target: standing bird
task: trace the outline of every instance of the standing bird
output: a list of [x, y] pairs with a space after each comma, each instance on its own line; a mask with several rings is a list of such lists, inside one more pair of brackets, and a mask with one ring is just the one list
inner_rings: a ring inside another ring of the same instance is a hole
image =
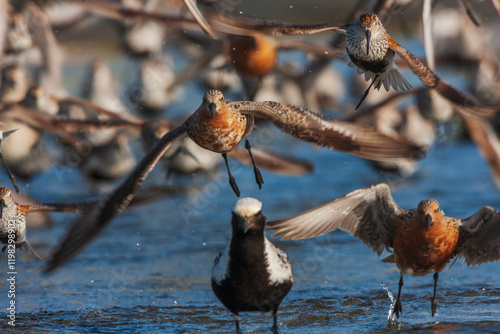
[[436, 294], [437, 282], [439, 274], [453, 258], [463, 257], [467, 266], [500, 260], [500, 213], [487, 205], [470, 217], [465, 219], [446, 217], [435, 200], [429, 199], [421, 201], [416, 209], [406, 210], [400, 208], [393, 199], [388, 185], [383, 183], [357, 190], [319, 206], [287, 218], [269, 222], [270, 229], [278, 231], [272, 236], [282, 236], [282, 239], [305, 239], [319, 236], [338, 229], [345, 231], [358, 238], [379, 255], [386, 249], [394, 252], [383, 262], [395, 262], [400, 271], [399, 287], [397, 300], [393, 309], [397, 317], [402, 311], [400, 294], [404, 275], [423, 276], [434, 272], [434, 289], [431, 304], [431, 313], [433, 317], [436, 312], [437, 306]]
[[[419, 78], [424, 85], [435, 90], [446, 99], [462, 114], [466, 116], [480, 118], [487, 118], [491, 117], [500, 111], [498, 107], [485, 107], [473, 96], [451, 85], [440, 78], [414, 55], [396, 42], [385, 30], [382, 24], [376, 15], [371, 13], [362, 14], [354, 24], [333, 23], [317, 23], [306, 25], [299, 25], [273, 20], [266, 20], [237, 16], [232, 16], [226, 13], [213, 12], [208, 18], [212, 26], [216, 29], [224, 31], [231, 30], [233, 34], [250, 35], [261, 33], [277, 36], [282, 35], [295, 35], [312, 34], [332, 30], [346, 34], [346, 49], [351, 60], [361, 71], [365, 72], [367, 79], [373, 78], [372, 84], [379, 88], [383, 85], [387, 89], [391, 86], [397, 90], [406, 90], [411, 87], [398, 72], [393, 60], [394, 53], [400, 57]], [[358, 107], [369, 92], [371, 85], [364, 94]]]
[[273, 245], [266, 237], [264, 232], [266, 217], [261, 214], [262, 203], [254, 198], [243, 198], [237, 201], [232, 211], [232, 237], [230, 242], [216, 258], [212, 272], [212, 289], [217, 297], [233, 314], [235, 321], [237, 333], [241, 333], [238, 316], [240, 312], [250, 311], [273, 312], [273, 322], [272, 333], [278, 333], [277, 318], [277, 312], [281, 302], [291, 289], [293, 280], [291, 266], [287, 255], [281, 250]]
[[[263, 102], [243, 101], [225, 101], [221, 91], [211, 90], [204, 94], [202, 104], [184, 123], [165, 134], [143, 158], [123, 183], [109, 196], [107, 200], [76, 222], [72, 226], [49, 262], [46, 271], [52, 271], [73, 256], [104, 229], [115, 215], [126, 209], [133, 197], [136, 191], [175, 140], [187, 133], [194, 142], [204, 148], [222, 154], [226, 158], [227, 153], [236, 147], [242, 139], [247, 137], [253, 128], [253, 122], [249, 122], [254, 115], [270, 121], [281, 130], [298, 138], [331, 149], [340, 150], [366, 159], [379, 160], [421, 154], [420, 148], [406, 142], [398, 141], [381, 134], [374, 129], [347, 122], [336, 122], [324, 119], [310, 111], [301, 108], [270, 101]], [[230, 182], [234, 192], [239, 196], [239, 191], [228, 169]], [[253, 162], [257, 182], [262, 182], [257, 168]], [[246, 148], [250, 153], [250, 146], [246, 140]]]

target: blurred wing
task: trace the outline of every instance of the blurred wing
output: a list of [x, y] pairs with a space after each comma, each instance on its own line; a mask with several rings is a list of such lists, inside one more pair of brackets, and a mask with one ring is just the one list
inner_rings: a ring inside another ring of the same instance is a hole
[[189, 19], [177, 16], [171, 16], [161, 13], [125, 7], [108, 1], [96, 0], [87, 0], [83, 1], [79, 0], [72, 0], [72, 1], [80, 4], [88, 9], [88, 10], [104, 16], [118, 20], [129, 19], [131, 18], [136, 19], [147, 19], [159, 21], [167, 25], [174, 25], [180, 28], [192, 29], [200, 25], [199, 23], [190, 18]]
[[434, 89], [442, 96], [446, 99], [463, 115], [468, 117], [485, 118], [489, 118], [491, 117], [500, 111], [498, 108], [488, 107], [480, 107], [481, 103], [476, 98], [465, 92], [451, 85], [440, 78], [414, 55], [400, 45], [392, 38], [388, 35], [389, 46], [396, 54], [408, 64], [413, 73], [417, 75], [423, 84], [430, 88]]
[[303, 140], [331, 149], [339, 150], [362, 158], [379, 161], [384, 161], [388, 158], [409, 157], [417, 158], [422, 155], [421, 148], [409, 143], [397, 140], [386, 136], [372, 128], [353, 123], [329, 121], [307, 110], [301, 108], [270, 101], [262, 102], [253, 102], [249, 101], [239, 102], [228, 102], [228, 106], [244, 114], [250, 114], [270, 121], [281, 130]]
[[320, 236], [338, 229], [348, 232], [358, 238], [380, 255], [384, 249], [392, 248], [392, 242], [395, 230], [399, 220], [399, 216], [407, 212], [397, 205], [393, 199], [388, 185], [383, 183], [357, 190], [319, 206], [293, 216], [267, 223], [270, 229], [276, 230], [273, 236], [282, 236], [282, 239], [305, 239]]
[[[270, 153], [254, 148], [252, 148], [253, 157], [257, 166], [262, 169], [275, 173], [285, 175], [301, 175], [308, 174], [314, 171], [314, 165], [308, 161], [288, 156], [281, 155], [274, 153]], [[237, 160], [247, 165], [252, 166], [251, 159], [247, 150], [242, 148], [237, 147], [232, 151], [228, 152], [228, 156]]]
[[477, 265], [488, 262], [496, 261], [500, 259], [500, 212], [488, 206], [481, 209], [471, 217], [461, 220], [460, 225], [460, 235], [456, 250], [456, 255], [464, 258], [467, 265]]
[[193, 0], [184, 0], [185, 4], [188, 8], [191, 14], [195, 19], [203, 30], [213, 39], [217, 39], [217, 37], [215, 33], [207, 21], [201, 13], [197, 6], [195, 1]]
[[47, 273], [52, 271], [71, 258], [102, 231], [109, 223], [114, 216], [127, 208], [133, 197], [135, 192], [155, 166], [160, 158], [170, 146], [173, 141], [185, 133], [187, 128], [186, 122], [180, 126], [164, 135], [160, 140], [144, 157], [120, 187], [103, 203], [99, 203], [93, 207], [91, 211], [75, 222], [70, 228], [67, 234], [57, 250], [49, 260], [45, 272]]
[[244, 35], [251, 36], [257, 33], [262, 33], [275, 36], [288, 35], [298, 35], [313, 34], [325, 31], [334, 30], [343, 33], [351, 24], [333, 23], [320, 23], [305, 25], [297, 25], [284, 22], [239, 16], [234, 16], [226, 13], [212, 12], [207, 17], [214, 29], [228, 34], [237, 35]]
[[97, 202], [84, 202], [80, 203], [49, 203], [35, 204], [31, 205], [27, 211], [31, 213], [32, 212], [62, 212], [81, 213], [85, 213], [91, 209]]

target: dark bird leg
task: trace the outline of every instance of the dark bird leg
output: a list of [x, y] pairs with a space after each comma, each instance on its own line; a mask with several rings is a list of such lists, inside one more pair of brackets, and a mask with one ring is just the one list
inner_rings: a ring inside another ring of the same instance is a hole
[[277, 310], [276, 308], [273, 312], [273, 325], [272, 330], [271, 328], [273, 334], [277, 334], [279, 333], [278, 329], [277, 318]]
[[254, 160], [253, 155], [251, 151], [251, 147], [249, 142], [246, 138], [245, 143], [245, 147], [248, 151], [254, 168], [254, 172], [257, 185], [258, 184], [260, 190], [264, 181], [260, 171], [256, 165]]
[[233, 190], [237, 197], [241, 196], [240, 195], [240, 192], [234, 178], [231, 173], [230, 170], [228, 163], [227, 157], [227, 153], [222, 153], [226, 166], [229, 178], [229, 182]]
[[367, 96], [376, 79], [378, 78], [378, 75], [376, 75], [373, 79], [370, 85], [366, 90], [363, 95], [361, 99], [355, 108], [356, 111], [360, 106], [364, 100]]
[[394, 306], [394, 313], [395, 313], [397, 318], [399, 318], [400, 313], [402, 313], [402, 307], [400, 298], [402, 286], [404, 285], [403, 275], [400, 276], [399, 285], [398, 296], [396, 302]]
[[239, 323], [239, 316], [235, 314], [233, 314], [234, 322], [235, 320], [236, 329], [236, 333], [238, 334], [242, 334]]
[[432, 316], [434, 316], [436, 312], [437, 308], [436, 292], [437, 286], [438, 277], [438, 273], [437, 272], [433, 275], [434, 281], [434, 288], [433, 295], [431, 303], [431, 310]]

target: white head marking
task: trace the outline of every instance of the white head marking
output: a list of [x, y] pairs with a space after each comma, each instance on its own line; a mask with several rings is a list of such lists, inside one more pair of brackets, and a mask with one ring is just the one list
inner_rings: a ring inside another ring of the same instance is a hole
[[254, 215], [260, 212], [262, 208], [262, 202], [258, 201], [258, 200], [253, 198], [247, 197], [248, 198], [243, 198], [237, 201], [234, 206], [232, 210], [232, 212], [233, 212], [241, 217], [249, 217]]

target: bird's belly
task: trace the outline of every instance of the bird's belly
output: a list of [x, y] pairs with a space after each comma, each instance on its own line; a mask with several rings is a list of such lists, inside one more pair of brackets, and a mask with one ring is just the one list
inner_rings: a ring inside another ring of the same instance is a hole
[[204, 148], [217, 153], [226, 153], [234, 149], [239, 143], [242, 140], [245, 133], [246, 123], [242, 123], [236, 120], [230, 120], [223, 122], [213, 122], [204, 126], [200, 126], [194, 131], [188, 131], [189, 136], [195, 143]]
[[219, 283], [212, 281], [212, 289], [219, 300], [233, 313], [258, 311], [261, 312], [269, 312], [276, 308], [287, 294], [291, 288], [292, 282], [286, 282], [274, 285], [261, 285], [257, 283], [252, 284], [248, 282], [243, 283], [229, 279], [226, 279]]
[[428, 232], [428, 235], [411, 234], [405, 238], [398, 239], [402, 241], [394, 243], [395, 262], [400, 270], [414, 276], [423, 276], [433, 272], [441, 272], [450, 260], [458, 238], [455, 234], [442, 232], [437, 234]]
[[369, 73], [378, 74], [384, 72], [387, 67], [389, 66], [390, 62], [385, 58], [383, 58], [379, 60], [373, 59], [375, 60], [367, 60], [359, 58], [349, 53], [349, 56], [352, 62], [360, 69], [365, 72]]

